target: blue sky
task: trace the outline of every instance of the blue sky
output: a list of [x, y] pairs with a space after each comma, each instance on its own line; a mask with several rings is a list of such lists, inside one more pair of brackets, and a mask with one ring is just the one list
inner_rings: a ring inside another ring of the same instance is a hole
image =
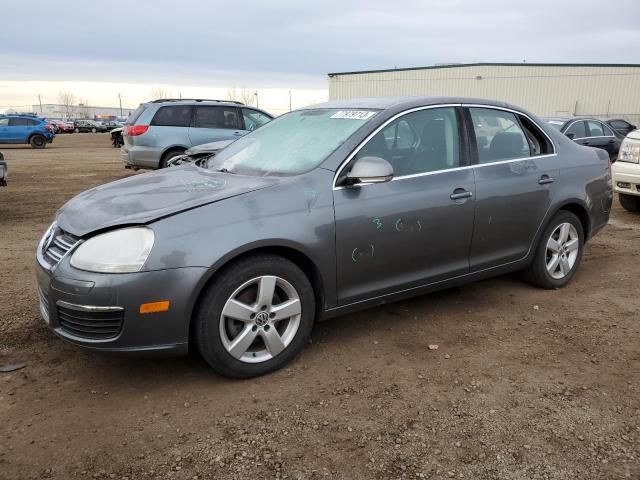
[[[15, 82], [52, 82], [51, 92], [65, 82], [103, 82], [150, 87], [157, 84], [203, 88], [236, 87], [294, 89], [327, 89], [327, 72], [429, 65], [444, 62], [545, 62], [640, 63], [640, 0], [619, 0], [609, 3], [592, 0], [537, 0], [533, 2], [513, 0], [455, 0], [335, 1], [310, 2], [302, 0], [238, 1], [167, 0], [111, 2], [31, 0], [27, 2], [2, 1], [0, 7], [0, 106], [8, 101], [19, 102], [30, 92], [15, 89]], [[1, 82], [13, 82], [3, 90]]]

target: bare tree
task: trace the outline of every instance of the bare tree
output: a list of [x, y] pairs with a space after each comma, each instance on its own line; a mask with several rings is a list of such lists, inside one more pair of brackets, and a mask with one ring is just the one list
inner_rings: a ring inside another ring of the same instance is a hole
[[160, 86], [155, 86], [157, 87], [152, 88], [151, 93], [152, 100], [164, 99], [169, 98], [173, 98], [174, 96], [172, 92], [171, 91]]
[[225, 96], [226, 100], [237, 101], [241, 102], [247, 105], [252, 105], [254, 98], [254, 91], [243, 87], [243, 88], [239, 90], [235, 87], [227, 89]]
[[239, 95], [240, 99], [241, 102], [247, 105], [252, 105], [255, 98], [254, 91], [253, 91], [249, 89], [243, 88], [240, 93]]
[[58, 96], [59, 103], [63, 106], [65, 113], [67, 120], [73, 116], [74, 108], [75, 96], [71, 93], [67, 91], [61, 91]]
[[237, 101], [241, 101], [237, 90], [234, 86], [233, 88], [229, 88], [226, 92], [225, 97], [226, 100]]

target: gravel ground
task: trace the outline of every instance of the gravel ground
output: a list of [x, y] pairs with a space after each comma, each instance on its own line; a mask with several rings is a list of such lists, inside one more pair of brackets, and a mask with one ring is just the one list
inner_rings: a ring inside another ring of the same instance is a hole
[[26, 361], [27, 367], [11, 373], [0, 373], [0, 479], [86, 478], [153, 479], [343, 478], [354, 479], [599, 479], [640, 478], [640, 317], [639, 274], [640, 216], [627, 213], [615, 204], [610, 225], [587, 245], [581, 269], [567, 289], [546, 292], [521, 282], [517, 276], [503, 277], [373, 309], [319, 324], [302, 355], [287, 368], [264, 378], [235, 382], [215, 376], [198, 357], [153, 359], [101, 356], [65, 344], [48, 331], [37, 310], [34, 275], [34, 248], [58, 207], [79, 191], [131, 174], [124, 170], [106, 134], [59, 135], [44, 151], [20, 146], [2, 147], [9, 164], [9, 186], [0, 190], [0, 365]]

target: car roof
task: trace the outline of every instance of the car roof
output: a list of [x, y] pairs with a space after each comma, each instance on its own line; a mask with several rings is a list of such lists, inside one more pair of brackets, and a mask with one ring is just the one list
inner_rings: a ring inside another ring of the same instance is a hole
[[393, 97], [365, 97], [340, 100], [334, 100], [314, 105], [304, 107], [300, 110], [323, 108], [340, 108], [351, 109], [358, 108], [387, 110], [391, 108], [404, 107], [408, 108], [433, 105], [446, 104], [476, 104], [509, 108], [521, 111], [522, 109], [504, 102], [493, 100], [462, 97], [426, 96], [395, 96]]
[[605, 120], [593, 117], [572, 116], [570, 117], [544, 117], [543, 119], [548, 122], [553, 121], [560, 122], [564, 122], [566, 123], [571, 121], [582, 120], [592, 120], [603, 121]]
[[147, 102], [144, 104], [148, 106], [155, 105], [161, 106], [172, 105], [199, 105], [203, 104], [212, 105], [241, 106], [245, 107], [246, 105], [241, 102], [230, 100], [201, 99], [200, 99], [160, 99]]
[[628, 121], [623, 118], [615, 117], [610, 117], [612, 118], [606, 117], [599, 117], [598, 119], [604, 122], [619, 121], [623, 121], [629, 124], [631, 124], [632, 123]]
[[22, 114], [0, 114], [0, 117], [9, 118], [20, 118], [33, 119], [41, 121], [46, 121], [46, 120], [40, 117], [34, 115]]

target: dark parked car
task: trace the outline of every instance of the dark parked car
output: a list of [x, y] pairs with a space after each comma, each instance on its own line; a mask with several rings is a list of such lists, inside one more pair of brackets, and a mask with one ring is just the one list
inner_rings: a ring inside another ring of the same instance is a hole
[[107, 128], [103, 125], [95, 121], [91, 120], [76, 120], [74, 123], [74, 131], [77, 133], [98, 133], [96, 132], [102, 133], [107, 132]]
[[120, 122], [113, 121], [109, 121], [104, 123], [104, 126], [108, 132], [110, 132], [115, 129], [124, 127], [124, 123]]
[[7, 184], [6, 180], [8, 175], [8, 170], [6, 162], [4, 160], [4, 156], [2, 152], [0, 152], [0, 186], [6, 186]]
[[126, 178], [82, 193], [63, 206], [37, 248], [37, 281], [42, 315], [55, 334], [72, 343], [96, 350], [120, 352], [183, 352], [195, 346], [213, 369], [226, 376], [247, 377], [268, 373], [286, 364], [302, 349], [315, 321], [456, 285], [519, 270], [534, 284], [549, 289], [564, 287], [578, 270], [585, 242], [607, 224], [612, 198], [608, 155], [603, 150], [581, 147], [525, 110], [500, 102], [456, 98], [405, 97], [335, 101], [288, 113], [235, 141], [200, 167], [193, 164]]
[[602, 121], [594, 118], [575, 118], [550, 118], [546, 119], [547, 123], [555, 128], [572, 140], [581, 145], [603, 149], [607, 151], [612, 162], [616, 160], [623, 138], [617, 134], [606, 124]]
[[623, 119], [617, 118], [612, 119], [601, 119], [608, 125], [617, 133], [623, 138], [631, 132], [637, 129], [636, 126]]

